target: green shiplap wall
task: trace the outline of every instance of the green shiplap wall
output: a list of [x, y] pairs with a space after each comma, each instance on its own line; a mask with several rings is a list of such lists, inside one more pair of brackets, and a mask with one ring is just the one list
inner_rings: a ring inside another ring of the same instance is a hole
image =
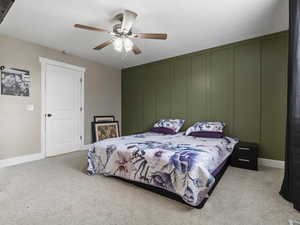
[[226, 131], [227, 135], [234, 136], [246, 141], [260, 143], [260, 157], [279, 160], [283, 160], [284, 156], [285, 130], [287, 101], [287, 88], [288, 32], [282, 32], [215, 48], [176, 57], [122, 70], [122, 134], [126, 135], [149, 130], [156, 121], [162, 118], [181, 118], [186, 120], [185, 129], [197, 121], [223, 121], [227, 123]]

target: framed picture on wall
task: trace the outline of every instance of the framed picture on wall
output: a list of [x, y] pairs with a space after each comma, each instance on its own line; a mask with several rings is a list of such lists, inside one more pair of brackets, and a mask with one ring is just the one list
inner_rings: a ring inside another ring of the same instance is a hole
[[94, 116], [94, 122], [111, 122], [115, 121], [115, 117], [112, 115], [110, 116]]
[[3, 95], [22, 96], [27, 97], [29, 96], [30, 78], [30, 72], [26, 70], [22, 70], [13, 68], [14, 69], [7, 69], [1, 70], [1, 94]]
[[92, 124], [92, 128], [93, 142], [97, 142], [106, 139], [111, 138], [115, 138], [120, 136], [119, 127], [118, 121], [115, 121], [111, 122], [93, 122]]

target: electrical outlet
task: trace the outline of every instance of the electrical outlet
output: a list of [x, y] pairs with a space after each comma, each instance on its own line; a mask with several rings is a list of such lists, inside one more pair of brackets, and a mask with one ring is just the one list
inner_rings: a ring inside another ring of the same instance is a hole
[[27, 105], [26, 106], [26, 110], [29, 111], [34, 111], [34, 105], [33, 104], [29, 104]]

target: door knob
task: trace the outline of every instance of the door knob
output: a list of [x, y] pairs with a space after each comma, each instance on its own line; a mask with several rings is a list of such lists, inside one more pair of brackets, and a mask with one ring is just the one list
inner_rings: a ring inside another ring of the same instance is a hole
[[48, 114], [45, 116], [49, 117], [52, 117], [52, 114]]

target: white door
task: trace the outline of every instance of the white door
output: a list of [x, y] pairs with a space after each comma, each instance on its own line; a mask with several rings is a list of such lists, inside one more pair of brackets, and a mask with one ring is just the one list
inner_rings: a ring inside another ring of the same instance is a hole
[[83, 111], [82, 104], [82, 86], [83, 73], [66, 67], [48, 64], [44, 64], [45, 68], [43, 69], [45, 74], [45, 119], [45, 140], [46, 156], [52, 156], [62, 154], [78, 150], [81, 148], [83, 131], [82, 127], [82, 115]]

